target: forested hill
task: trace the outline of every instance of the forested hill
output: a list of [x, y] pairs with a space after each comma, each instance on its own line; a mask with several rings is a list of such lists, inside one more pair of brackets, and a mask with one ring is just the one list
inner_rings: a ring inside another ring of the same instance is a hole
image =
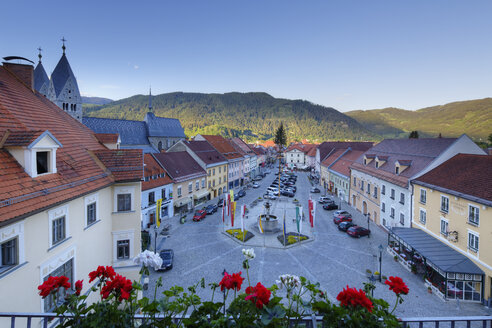
[[[179, 119], [188, 137], [197, 134], [219, 134], [227, 137], [238, 136], [248, 141], [273, 139], [275, 131], [282, 121], [286, 127], [289, 141], [307, 139], [311, 141], [340, 140], [380, 140], [379, 136], [362, 127], [357, 121], [331, 108], [313, 104], [307, 101], [281, 99], [275, 98], [265, 93], [242, 93], [208, 94], [177, 92], [152, 96], [152, 106], [156, 116], [174, 118]], [[148, 110], [149, 96], [139, 95], [115, 101], [105, 105], [85, 108], [84, 115], [88, 116], [134, 120], [143, 120]]]
[[450, 103], [443, 105], [425, 108], [413, 111], [395, 108], [391, 108], [368, 110], [359, 110], [345, 113], [355, 119], [367, 128], [387, 138], [403, 137], [407, 137], [410, 131], [417, 130], [420, 136], [438, 136], [440, 132], [443, 137], [457, 137], [465, 133], [469, 136], [477, 140], [481, 138], [486, 141], [488, 135], [492, 134], [492, 98], [484, 98], [475, 100], [463, 101]]

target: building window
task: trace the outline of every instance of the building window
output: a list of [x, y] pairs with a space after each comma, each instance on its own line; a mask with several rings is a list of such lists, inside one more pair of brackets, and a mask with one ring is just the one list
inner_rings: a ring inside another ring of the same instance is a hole
[[363, 192], [364, 188], [364, 181], [361, 181], [361, 185], [360, 188]]
[[18, 237], [11, 239], [0, 244], [0, 250], [1, 248], [0, 257], [0, 273], [9, 267], [19, 264], [18, 263]]
[[43, 174], [49, 172], [49, 152], [47, 151], [40, 151], [36, 152], [36, 161], [37, 175]]
[[212, 186], [215, 187], [215, 180], [214, 178]]
[[166, 196], [166, 189], [161, 189], [161, 198], [162, 200], [166, 200], [167, 199]]
[[422, 209], [420, 209], [420, 214], [419, 219], [420, 223], [421, 223], [425, 225], [426, 223], [426, 211]]
[[424, 189], [420, 189], [420, 203], [425, 204], [426, 204], [426, 190]]
[[449, 209], [449, 198], [445, 196], [441, 196], [441, 211], [447, 213], [448, 213]]
[[404, 193], [401, 193], [400, 196], [400, 203], [403, 204], [405, 203], [405, 197]]
[[468, 248], [473, 251], [476, 252], [478, 252], [479, 248], [479, 236], [471, 232], [469, 232], [468, 235]]
[[471, 224], [478, 226], [479, 224], [479, 208], [471, 205], [469, 205], [469, 213], [468, 222]]
[[398, 176], [399, 172], [399, 167], [395, 167], [395, 174], [397, 174]]
[[384, 195], [385, 195], [385, 185], [382, 185], [381, 194]]
[[130, 255], [130, 240], [118, 240], [117, 243], [117, 259], [121, 260], [128, 259], [129, 259]]
[[215, 175], [215, 168], [213, 168], [213, 175]]
[[384, 214], [385, 210], [385, 203], [381, 203], [381, 210]]
[[449, 235], [448, 234], [448, 221], [444, 219], [441, 218], [440, 227], [440, 233], [444, 235], [445, 236]]
[[[71, 259], [53, 271], [47, 276], [43, 277], [43, 281], [47, 281], [50, 276], [66, 276], [68, 279], [71, 285], [73, 281], [73, 259]], [[51, 312], [55, 307], [55, 299], [53, 294], [51, 294], [44, 299], [44, 312]], [[65, 296], [67, 292], [64, 287], [60, 288], [56, 297], [56, 301], [58, 305], [64, 302]]]
[[403, 225], [404, 225], [405, 221], [404, 214], [402, 213], [400, 213], [400, 224]]
[[373, 197], [377, 199], [378, 197], [378, 188], [376, 187], [374, 187], [374, 192]]
[[131, 211], [131, 194], [118, 194], [117, 197], [117, 210], [118, 212]]
[[155, 204], [155, 192], [150, 192], [148, 195], [148, 202], [149, 206]]
[[394, 200], [395, 198], [395, 190], [393, 189], [391, 189], [391, 194], [390, 198]]
[[226, 187], [224, 185], [223, 189], [223, 193], [226, 193]]
[[370, 194], [370, 188], [371, 186], [369, 182], [367, 185], [367, 194]]
[[211, 181], [208, 181], [208, 189], [211, 189]]
[[87, 225], [89, 225], [93, 223], [97, 220], [96, 213], [96, 202], [87, 205]]
[[379, 164], [379, 162], [377, 161], [375, 161], [375, 167], [378, 168]]
[[202, 178], [201, 187], [204, 188], [205, 188], [205, 178]]
[[182, 190], [181, 185], [177, 187], [177, 191], [178, 197], [181, 197], [182, 195]]
[[220, 178], [219, 176], [219, 184], [223, 183], [221, 182], [222, 180], [221, 176]]
[[208, 170], [208, 176], [212, 175], [211, 174], [211, 170]]
[[356, 177], [353, 177], [353, 185], [356, 186]]
[[191, 193], [192, 191], [192, 183], [190, 182], [188, 186], [188, 192]]
[[62, 241], [66, 238], [66, 235], [65, 216], [64, 216], [57, 218], [52, 221], [52, 245], [54, 245]]
[[200, 182], [198, 179], [195, 183], [195, 187], [197, 191], [200, 189]]
[[217, 168], [220, 170], [218, 172], [220, 175], [221, 171], [221, 167]]
[[390, 217], [393, 218], [394, 218], [395, 214], [395, 209], [393, 208], [391, 208], [390, 213]]

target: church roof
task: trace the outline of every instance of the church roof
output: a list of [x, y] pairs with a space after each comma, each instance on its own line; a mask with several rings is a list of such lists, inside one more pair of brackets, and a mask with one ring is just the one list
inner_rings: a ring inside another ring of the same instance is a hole
[[65, 54], [63, 54], [55, 68], [51, 76], [51, 78], [55, 92], [57, 98], [59, 96], [70, 76], [75, 84], [77, 91], [78, 89], [77, 81], [73, 73], [67, 58]]
[[149, 141], [147, 138], [147, 134], [145, 122], [141, 121], [137, 121], [113, 119], [89, 117], [83, 117], [81, 122], [96, 133], [117, 133], [120, 135], [122, 147], [120, 148], [126, 148], [122, 145], [149, 145]]
[[40, 61], [34, 70], [34, 88], [39, 92], [41, 92], [41, 89], [45, 84], [46, 88], [49, 86], [49, 79], [45, 70], [41, 62]]
[[167, 137], [186, 138], [183, 127], [178, 119], [169, 118], [157, 117], [152, 113], [148, 112], [145, 118], [145, 122], [147, 123], [148, 135], [150, 137]]

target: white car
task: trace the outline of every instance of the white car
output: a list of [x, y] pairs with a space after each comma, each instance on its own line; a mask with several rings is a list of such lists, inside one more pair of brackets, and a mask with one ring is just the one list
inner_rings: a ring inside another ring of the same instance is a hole
[[269, 199], [274, 200], [278, 198], [277, 196], [271, 193], [268, 193], [264, 195], [265, 200], [266, 199]]
[[339, 215], [350, 215], [350, 213], [345, 210], [338, 210], [333, 213], [333, 217], [337, 217]]
[[252, 187], [254, 188], [258, 188], [261, 186], [257, 183], [253, 183]]
[[328, 202], [332, 200], [330, 198], [325, 196], [322, 196], [320, 197], [318, 202], [321, 204], [327, 203]]

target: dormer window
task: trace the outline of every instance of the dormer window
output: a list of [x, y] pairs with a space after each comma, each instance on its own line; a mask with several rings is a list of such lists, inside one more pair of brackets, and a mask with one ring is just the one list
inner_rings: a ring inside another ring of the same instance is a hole
[[399, 168], [397, 165], [395, 168], [395, 174], [399, 174]]
[[49, 151], [37, 151], [36, 154], [36, 170], [37, 175], [46, 174], [44, 173], [49, 173]]
[[379, 163], [377, 160], [375, 163], [375, 167], [378, 168], [379, 167]]

